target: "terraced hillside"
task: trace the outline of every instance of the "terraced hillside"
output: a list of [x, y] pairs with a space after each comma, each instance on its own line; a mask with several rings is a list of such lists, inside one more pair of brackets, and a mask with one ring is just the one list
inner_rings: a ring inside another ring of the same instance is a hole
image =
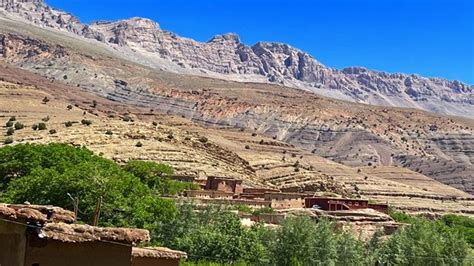
[[[474, 180], [472, 160], [473, 152], [472, 133], [474, 126], [473, 120], [438, 116], [417, 110], [376, 107], [327, 99], [299, 90], [267, 84], [242, 83], [157, 71], [128, 61], [100, 46], [93, 46], [73, 36], [61, 35], [46, 30], [14, 29], [6, 27], [5, 32], [17, 31], [28, 36], [9, 33], [4, 36], [3, 61], [10, 65], [18, 66], [46, 77], [51, 84], [64, 84], [74, 88], [67, 92], [86, 91], [125, 105], [124, 109], [138, 107], [184, 117], [207, 126], [222, 126], [240, 128], [263, 134], [349, 166], [384, 165], [404, 165], [415, 171], [420, 171], [445, 183], [472, 193]], [[451, 138], [450, 142], [442, 141], [442, 138]]]
[[[4, 81], [0, 83], [0, 118], [6, 122], [11, 116], [15, 116], [17, 121], [25, 124], [25, 128], [14, 132], [12, 136], [14, 143], [37, 142], [63, 142], [75, 145], [85, 145], [93, 150], [119, 162], [135, 159], [151, 160], [171, 164], [176, 168], [177, 173], [202, 177], [209, 175], [230, 176], [243, 179], [245, 186], [256, 187], [272, 187], [290, 191], [331, 192], [349, 196], [359, 196], [378, 200], [382, 202], [388, 201], [393, 206], [413, 212], [462, 212], [466, 214], [474, 214], [474, 200], [466, 193], [445, 185], [425, 176], [400, 167], [376, 168], [360, 168], [346, 166], [321, 157], [291, 144], [256, 133], [252, 130], [223, 127], [204, 127], [187, 119], [133, 106], [127, 109], [127, 105], [107, 100], [79, 90], [73, 92], [71, 87], [19, 70], [10, 68], [2, 68], [2, 80], [16, 80], [17, 84]], [[32, 130], [31, 125], [43, 122], [48, 126], [46, 130]], [[1, 144], [6, 138], [6, 127], [0, 137]], [[89, 120], [93, 123], [88, 126], [80, 123], [81, 120]], [[401, 175], [398, 171], [409, 173], [416, 177]], [[69, 121], [73, 122], [69, 128], [64, 124]], [[45, 103], [42, 99], [46, 97], [50, 100]], [[51, 129], [57, 130], [54, 134], [49, 133]], [[421, 180], [411, 183], [411, 179]], [[30, 81], [36, 86], [29, 85]]]
[[[127, 106], [122, 109], [132, 108], [137, 106], [183, 117], [207, 126], [222, 126], [240, 128], [263, 134], [349, 166], [384, 165], [403, 165], [415, 171], [425, 171], [429, 176], [463, 190], [472, 193], [474, 180], [472, 160], [473, 152], [472, 133], [474, 126], [473, 120], [458, 118], [442, 117], [416, 110], [376, 107], [333, 100], [320, 97], [308, 92], [267, 84], [241, 83], [191, 76], [184, 76], [150, 69], [125, 60], [107, 50], [67, 36], [42, 30], [21, 29], [21, 33], [29, 36], [6, 33], [3, 62], [24, 68], [47, 77], [52, 84], [64, 84], [74, 88], [67, 92], [87, 91]], [[442, 138], [451, 138], [450, 142], [442, 141]]]

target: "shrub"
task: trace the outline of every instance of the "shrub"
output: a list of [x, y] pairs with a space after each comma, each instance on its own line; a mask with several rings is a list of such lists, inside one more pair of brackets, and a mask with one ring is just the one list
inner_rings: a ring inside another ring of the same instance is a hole
[[42, 122], [40, 123], [38, 123], [38, 130], [46, 130], [47, 128], [46, 124]]
[[72, 110], [73, 108], [73, 106], [72, 105], [68, 105], [67, 108], [68, 110]]
[[250, 149], [250, 146], [249, 145], [245, 145], [245, 149]]
[[6, 145], [10, 144], [14, 142], [12, 138], [9, 137], [4, 140], [4, 144]]
[[16, 122], [14, 126], [15, 130], [20, 130], [24, 128], [24, 125], [22, 123], [18, 122]]
[[140, 142], [137, 142], [135, 146], [137, 147], [141, 147], [144, 145]]
[[14, 121], [12, 122], [16, 121], [16, 117], [15, 116], [11, 116], [9, 119], [9, 121]]
[[6, 127], [12, 127], [14, 125], [13, 121], [9, 121], [6, 123]]
[[52, 129], [48, 131], [50, 132], [48, 133], [52, 134], [56, 134], [58, 132], [54, 129]]
[[127, 115], [123, 117], [123, 121], [128, 122], [133, 122], [133, 119], [129, 116]]
[[199, 141], [202, 143], [207, 143], [208, 142], [208, 138], [206, 137], [203, 137], [199, 138]]
[[36, 131], [37, 129], [38, 131], [38, 124], [33, 124], [32, 127], [32, 129]]
[[64, 123], [65, 127], [72, 127], [73, 123], [74, 122], [68, 121]]
[[9, 128], [6, 133], [7, 137], [8, 136], [14, 135], [12, 134], [16, 131], [12, 128]]
[[113, 135], [113, 132], [111, 130], [107, 130], [105, 134], [108, 135]]
[[92, 122], [91, 120], [82, 119], [81, 122], [81, 124], [88, 126], [89, 126], [93, 123]]
[[152, 124], [154, 126], [158, 126], [158, 123], [155, 121], [153, 121]]
[[41, 119], [43, 122], [48, 122], [50, 119], [50, 117], [48, 116]]
[[45, 96], [42, 101], [43, 103], [44, 104], [45, 104], [50, 101], [48, 97], [46, 96]]
[[169, 134], [168, 133], [167, 138], [171, 140], [174, 139], [174, 138], [173, 134]]

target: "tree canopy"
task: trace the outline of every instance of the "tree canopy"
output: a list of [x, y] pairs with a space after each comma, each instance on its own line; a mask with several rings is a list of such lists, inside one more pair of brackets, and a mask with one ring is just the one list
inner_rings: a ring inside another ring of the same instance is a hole
[[113, 161], [100, 157], [84, 147], [75, 147], [63, 144], [38, 145], [34, 144], [21, 144], [0, 149], [0, 200], [4, 202], [21, 203], [28, 201], [33, 204], [50, 204], [69, 209], [73, 208], [73, 202], [70, 197], [79, 198], [79, 205], [78, 220], [84, 222], [91, 222], [97, 200], [102, 197], [100, 224], [110, 226], [130, 226], [153, 229], [157, 220], [171, 219], [174, 214], [175, 207], [173, 202], [154, 196], [150, 187], [138, 177], [127, 171]]

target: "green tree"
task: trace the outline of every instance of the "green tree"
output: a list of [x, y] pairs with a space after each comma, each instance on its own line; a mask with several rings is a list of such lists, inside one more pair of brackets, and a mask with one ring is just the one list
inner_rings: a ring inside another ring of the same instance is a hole
[[94, 154], [85, 148], [78, 148], [61, 144], [39, 145], [22, 144], [10, 147], [0, 148], [0, 175], [1, 179], [0, 200], [4, 202], [21, 203], [28, 201], [34, 204], [49, 204], [71, 209], [72, 203], [69, 194], [80, 199], [78, 219], [84, 222], [91, 222], [97, 199], [102, 198], [100, 225], [111, 226], [127, 226], [145, 228], [152, 230], [156, 229], [156, 221], [171, 219], [174, 215], [175, 207], [172, 201], [154, 197], [150, 188], [137, 177], [125, 171], [113, 161], [105, 159]]
[[383, 246], [381, 252], [379, 260], [381, 263], [393, 265], [458, 265], [462, 264], [468, 253], [468, 245], [461, 235], [456, 231], [449, 228], [440, 222], [432, 222], [424, 220], [420, 220], [395, 232]]
[[327, 220], [322, 220], [317, 224], [308, 217], [302, 216], [286, 218], [282, 225], [276, 232], [276, 239], [273, 244], [272, 249], [272, 263], [275, 265], [333, 265], [336, 258], [336, 243], [332, 226]]

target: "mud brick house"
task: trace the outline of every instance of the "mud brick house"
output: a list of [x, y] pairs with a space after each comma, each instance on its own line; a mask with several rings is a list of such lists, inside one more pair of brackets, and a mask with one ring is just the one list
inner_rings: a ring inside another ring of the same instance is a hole
[[272, 202], [271, 203], [271, 207], [275, 209], [283, 209], [300, 208], [304, 208], [305, 206], [305, 197], [309, 196], [308, 194], [300, 193], [294, 193], [272, 192], [267, 192], [265, 193], [264, 194], [264, 200]]
[[232, 178], [220, 177], [210, 176], [212, 177], [208, 177], [205, 189], [208, 190], [214, 190], [226, 192], [232, 192], [237, 195], [240, 195], [243, 191], [242, 180], [234, 179]]
[[[148, 230], [121, 228], [107, 228], [72, 223], [75, 221], [74, 213], [57, 207], [32, 205], [14, 205], [0, 204], [0, 265], [25, 266], [101, 266], [105, 265], [124, 266], [132, 266], [132, 246], [138, 243], [150, 240]], [[178, 265], [173, 261], [169, 260], [170, 264], [155, 264], [158, 265]]]
[[313, 197], [305, 198], [305, 208], [318, 208], [327, 211], [349, 210], [366, 209], [373, 209], [384, 213], [388, 213], [388, 204], [372, 204], [367, 201], [369, 200], [361, 199], [355, 199], [335, 198]]
[[184, 252], [173, 250], [166, 248], [162, 247], [158, 247], [136, 248], [134, 247], [132, 250], [132, 266], [176, 266], [180, 265], [180, 260], [187, 258], [187, 254]]
[[210, 190], [188, 190], [184, 192], [187, 197], [200, 198], [204, 198], [223, 199], [232, 199], [234, 198], [234, 194], [233, 192], [229, 192]]

